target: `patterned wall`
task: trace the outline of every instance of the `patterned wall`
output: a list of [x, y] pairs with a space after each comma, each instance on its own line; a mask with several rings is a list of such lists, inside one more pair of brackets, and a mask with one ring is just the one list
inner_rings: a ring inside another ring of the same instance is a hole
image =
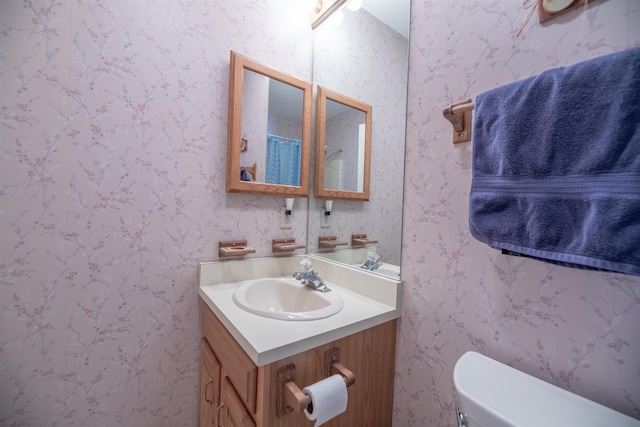
[[[195, 426], [199, 328], [196, 290], [197, 262], [217, 259], [217, 241], [245, 238], [257, 249], [255, 256], [270, 256], [270, 239], [281, 236], [279, 210], [285, 198], [225, 193], [229, 49], [311, 81], [312, 37], [308, 13], [297, 0], [263, 2], [256, 0], [157, 1], [119, 0], [1, 0], [0, 5], [0, 119], [1, 139], [0, 182], [0, 313], [0, 426]], [[297, 199], [290, 236], [305, 241], [307, 201]]]
[[593, 1], [586, 11], [575, 11], [539, 26], [536, 12], [528, 22], [521, 1], [413, 1], [412, 8], [407, 151], [404, 219], [402, 277], [406, 281], [397, 357], [395, 397], [395, 426], [454, 426], [454, 391], [452, 375], [455, 362], [467, 350], [477, 351], [576, 393], [640, 419], [640, 279], [628, 276], [580, 271], [502, 255], [471, 238], [468, 228], [468, 196], [471, 177], [471, 142], [452, 146], [451, 125], [442, 116], [442, 109], [497, 86], [561, 66], [640, 44], [640, 3], [634, 0]]
[[[0, 281], [0, 425], [195, 426], [198, 330], [196, 262], [217, 259], [216, 241], [247, 237], [259, 256], [270, 256], [269, 240], [280, 236], [278, 207], [285, 205], [282, 198], [224, 193], [229, 49], [310, 80], [312, 33], [297, 0], [167, 1], [1, 0], [0, 5]], [[452, 365], [463, 352], [472, 348], [636, 417], [640, 416], [639, 345], [635, 329], [640, 319], [640, 281], [627, 276], [582, 272], [499, 255], [469, 237], [466, 219], [471, 145], [451, 146], [449, 125], [440, 115], [445, 105], [542, 70], [638, 44], [640, 12], [635, 0], [599, 1], [585, 13], [573, 13], [542, 28], [532, 19], [517, 38], [515, 33], [527, 14], [516, 1], [414, 2], [413, 6], [407, 165], [411, 167], [405, 187], [403, 272], [406, 293], [398, 347], [395, 422], [396, 426], [453, 425]], [[306, 200], [297, 199], [290, 236], [306, 239]]]

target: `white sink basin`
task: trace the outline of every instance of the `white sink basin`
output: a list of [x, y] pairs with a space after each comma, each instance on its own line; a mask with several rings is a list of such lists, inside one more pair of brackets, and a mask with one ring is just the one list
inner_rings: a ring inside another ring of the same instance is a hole
[[236, 304], [243, 309], [252, 313], [266, 317], [288, 320], [314, 320], [329, 317], [339, 312], [343, 306], [342, 297], [334, 290], [324, 293], [317, 291], [305, 286], [294, 278], [266, 278], [253, 280], [241, 286], [234, 292], [233, 299]]

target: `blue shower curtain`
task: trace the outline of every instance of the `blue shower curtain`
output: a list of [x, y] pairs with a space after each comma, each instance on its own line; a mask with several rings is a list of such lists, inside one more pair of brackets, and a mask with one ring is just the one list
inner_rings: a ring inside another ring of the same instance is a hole
[[267, 143], [266, 182], [276, 184], [296, 186], [300, 186], [300, 170], [301, 148], [301, 141], [268, 134]]

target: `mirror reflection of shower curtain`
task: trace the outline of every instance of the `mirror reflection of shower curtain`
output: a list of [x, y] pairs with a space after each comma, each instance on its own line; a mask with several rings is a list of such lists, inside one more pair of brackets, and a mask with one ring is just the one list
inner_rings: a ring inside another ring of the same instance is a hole
[[268, 135], [267, 140], [266, 175], [265, 179], [266, 183], [297, 186], [301, 185], [300, 184], [301, 141], [273, 135]]

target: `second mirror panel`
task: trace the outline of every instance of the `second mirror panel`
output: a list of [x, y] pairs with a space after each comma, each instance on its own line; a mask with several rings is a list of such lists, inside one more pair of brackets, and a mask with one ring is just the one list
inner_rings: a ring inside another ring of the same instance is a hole
[[372, 114], [371, 106], [318, 85], [317, 104], [316, 170], [315, 189], [316, 198], [348, 200], [369, 200]]
[[[408, 57], [408, 39], [410, 0], [381, 1], [377, 0], [364, 0], [360, 11], [343, 8], [343, 22], [338, 26], [330, 26], [327, 21], [315, 29], [314, 40], [313, 82], [317, 86], [322, 86], [372, 106], [372, 123], [369, 201], [335, 199], [328, 220], [323, 211], [326, 197], [315, 194], [309, 205], [309, 227], [308, 252], [359, 268], [371, 257], [379, 256], [382, 265], [372, 271], [396, 278], [401, 260], [402, 212], [403, 205], [406, 108]], [[318, 243], [320, 236], [336, 236], [337, 241], [346, 243], [333, 249], [320, 249]], [[354, 246], [351, 237], [355, 234], [363, 234], [376, 243]], [[343, 173], [357, 173], [355, 168], [345, 166], [346, 158], [342, 164]], [[328, 161], [334, 153], [327, 148], [325, 157]], [[328, 170], [328, 165], [323, 165], [323, 173]], [[429, 171], [411, 171], [424, 174]], [[314, 164], [318, 168], [318, 158]]]

